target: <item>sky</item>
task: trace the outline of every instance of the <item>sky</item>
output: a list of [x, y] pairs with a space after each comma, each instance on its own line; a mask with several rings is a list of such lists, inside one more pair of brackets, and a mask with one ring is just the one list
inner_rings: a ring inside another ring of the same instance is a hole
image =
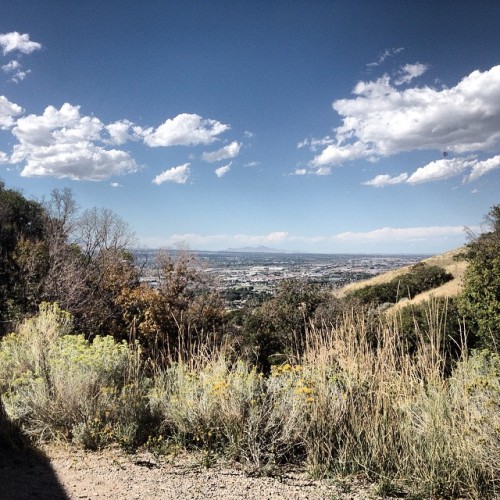
[[129, 222], [141, 248], [181, 247], [204, 250], [265, 246], [279, 250], [318, 253], [441, 253], [466, 243], [465, 226], [478, 231], [483, 217], [500, 197], [500, 1], [430, 1], [238, 0], [130, 1], [4, 0], [0, 20], [0, 177], [8, 188], [20, 189], [28, 198], [47, 199], [53, 189], [71, 188], [80, 208], [107, 207]]

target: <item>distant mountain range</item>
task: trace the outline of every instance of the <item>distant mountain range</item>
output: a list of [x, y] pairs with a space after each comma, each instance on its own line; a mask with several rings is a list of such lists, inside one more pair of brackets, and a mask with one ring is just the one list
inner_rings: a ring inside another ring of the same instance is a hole
[[264, 246], [259, 246], [255, 247], [249, 247], [233, 248], [229, 248], [224, 252], [231, 252], [252, 253], [288, 253], [288, 252], [281, 250], [268, 247]]

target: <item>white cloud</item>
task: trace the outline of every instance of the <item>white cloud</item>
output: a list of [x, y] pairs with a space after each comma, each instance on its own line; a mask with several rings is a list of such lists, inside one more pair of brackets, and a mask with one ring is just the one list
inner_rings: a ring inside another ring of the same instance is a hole
[[108, 150], [97, 144], [101, 137], [101, 133], [105, 126], [96, 117], [80, 116], [80, 107], [65, 103], [59, 110], [52, 106], [47, 107], [42, 115], [36, 115], [32, 114], [18, 119], [11, 133], [20, 141], [14, 146], [11, 158], [12, 163], [26, 162], [21, 174], [25, 177], [38, 176], [51, 176], [59, 178], [68, 178], [76, 180], [103, 180], [115, 175], [136, 171], [138, 167], [135, 161], [126, 152], [114, 149]]
[[2, 48], [4, 55], [14, 51], [18, 51], [26, 54], [30, 54], [33, 52], [42, 48], [42, 44], [30, 40], [30, 34], [21, 34], [17, 32], [9, 32], [11, 33], [0, 34], [0, 45]]
[[0, 152], [0, 164], [9, 163], [9, 156], [5, 153], [1, 151]]
[[23, 71], [20, 62], [13, 60], [6, 64], [1, 67], [4, 72], [11, 75], [11, 81], [17, 83], [20, 81], [24, 80], [27, 75], [32, 71], [29, 70]]
[[463, 182], [469, 182], [473, 181], [495, 169], [500, 168], [500, 154], [485, 160], [468, 157], [459, 157], [451, 159], [442, 159], [431, 162], [424, 166], [419, 168], [409, 176], [405, 173], [392, 177], [387, 174], [378, 175], [373, 179], [362, 184], [366, 185], [378, 187], [403, 183], [418, 184], [442, 180], [457, 176], [470, 169], [470, 173], [464, 177]]
[[296, 168], [294, 172], [295, 175], [304, 176], [302, 175], [307, 175], [308, 171], [307, 169], [303, 168]]
[[493, 157], [483, 161], [477, 161], [473, 164], [472, 169], [470, 174], [466, 180], [470, 182], [471, 181], [475, 180], [491, 171], [492, 170], [500, 168], [500, 154]]
[[220, 134], [229, 129], [229, 125], [223, 124], [215, 120], [209, 119], [204, 119], [198, 115], [182, 113], [171, 119], [168, 119], [156, 129], [150, 128], [141, 130], [145, 144], [151, 147], [170, 146], [206, 145], [214, 142]]
[[123, 185], [117, 182], [112, 182], [110, 183], [111, 187], [115, 188], [122, 187], [123, 187]]
[[405, 49], [401, 47], [399, 48], [395, 48], [387, 49], [382, 53], [378, 57], [377, 61], [366, 64], [369, 68], [378, 66], [382, 64], [386, 59], [395, 55], [399, 53]]
[[144, 244], [157, 248], [163, 246], [176, 248], [180, 246], [187, 247], [194, 249], [209, 249], [218, 250], [232, 247], [234, 248], [252, 246], [269, 246], [280, 245], [289, 240], [289, 233], [284, 231], [278, 231], [263, 235], [256, 235], [238, 234], [234, 235], [220, 234], [203, 235], [192, 233], [178, 234], [174, 234], [165, 238], [158, 237], [142, 238]]
[[457, 153], [475, 152], [494, 149], [500, 145], [500, 66], [496, 66], [487, 71], [475, 71], [461, 80], [455, 87], [438, 90], [428, 87], [416, 87], [399, 90], [391, 84], [388, 75], [371, 82], [359, 82], [353, 90], [354, 98], [334, 101], [333, 107], [343, 119], [343, 124], [335, 129], [335, 144], [330, 144], [310, 162], [315, 166], [337, 164], [361, 158], [374, 159], [407, 151], [431, 149], [451, 151]]
[[4, 96], [0, 96], [0, 129], [5, 130], [11, 128], [15, 124], [14, 117], [15, 117], [23, 113], [23, 109], [16, 104], [11, 102]]
[[292, 175], [300, 175], [298, 176], [313, 175], [325, 176], [331, 174], [331, 168], [328, 166], [318, 166], [320, 167], [307, 169], [305, 168], [296, 168]]
[[464, 230], [463, 226], [430, 226], [428, 227], [421, 227], [399, 228], [386, 227], [366, 232], [346, 232], [333, 236], [331, 240], [345, 242], [391, 242], [398, 241], [415, 242], [429, 240], [446, 239], [464, 235]]
[[254, 161], [244, 164], [244, 167], [250, 167], [250, 168], [259, 166], [262, 163], [258, 161]]
[[374, 178], [369, 181], [362, 183], [365, 185], [377, 187], [383, 187], [387, 185], [393, 185], [402, 183], [406, 181], [408, 177], [408, 173], [403, 173], [399, 175], [392, 177], [387, 174], [378, 175]]
[[311, 171], [312, 174], [323, 176], [332, 174], [331, 173], [331, 168], [328, 166], [321, 166], [316, 169]]
[[110, 124], [105, 127], [108, 133], [110, 138], [106, 142], [110, 144], [121, 145], [129, 141], [133, 141], [139, 139], [138, 134], [134, 130], [134, 124], [128, 120], [119, 120]]
[[414, 79], [424, 74], [428, 70], [429, 66], [425, 64], [419, 63], [413, 64], [407, 64], [401, 68], [401, 70], [398, 79], [393, 82], [397, 85], [405, 84], [410, 82]]
[[169, 169], [161, 173], [154, 178], [152, 182], [155, 184], [160, 185], [166, 182], [171, 182], [180, 184], [184, 184], [187, 182], [190, 172], [190, 163], [185, 163], [185, 164], [175, 167]]
[[441, 180], [456, 176], [463, 172], [467, 167], [471, 165], [471, 161], [463, 158], [456, 158], [452, 159], [442, 159], [435, 161], [433, 161], [423, 167], [418, 168], [407, 180], [406, 182], [413, 184], [422, 183], [433, 181]]
[[371, 156], [372, 154], [365, 144], [360, 141], [353, 144], [347, 144], [342, 146], [336, 145], [330, 145], [325, 148], [320, 155], [316, 156], [311, 163], [314, 166], [319, 166], [339, 164], [345, 161], [349, 161], [360, 158]]
[[233, 158], [237, 157], [241, 148], [242, 144], [237, 142], [238, 141], [234, 141], [229, 144], [223, 147], [216, 151], [210, 152], [204, 152], [202, 155], [202, 159], [207, 162], [212, 163], [222, 160], [227, 159]]
[[229, 248], [265, 246], [295, 250], [299, 247], [307, 248], [311, 251], [319, 250], [331, 252], [339, 251], [363, 252], [366, 248], [366, 244], [370, 244], [370, 248], [378, 248], [382, 251], [394, 250], [401, 251], [408, 249], [427, 251], [431, 248], [439, 249], [456, 247], [462, 244], [465, 238], [464, 226], [424, 226], [420, 227], [400, 228], [386, 227], [364, 232], [346, 232], [334, 235], [308, 236], [293, 235], [286, 231], [278, 231], [260, 235], [238, 234], [198, 234], [194, 233], [176, 234], [170, 236], [142, 238], [143, 244], [158, 248], [163, 246], [172, 247], [187, 246], [194, 249], [218, 250]]
[[316, 151], [319, 146], [323, 146], [332, 144], [336, 142], [335, 139], [331, 138], [329, 135], [321, 139], [307, 138], [297, 144], [298, 149], [305, 147], [309, 147], [310, 151]]
[[220, 178], [227, 174], [230, 170], [232, 163], [231, 161], [229, 164], [222, 166], [216, 169], [215, 170], [215, 174]]

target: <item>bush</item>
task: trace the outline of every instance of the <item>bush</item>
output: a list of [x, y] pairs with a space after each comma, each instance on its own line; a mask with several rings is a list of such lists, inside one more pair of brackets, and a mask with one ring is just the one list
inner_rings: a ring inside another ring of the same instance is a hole
[[464, 278], [464, 287], [460, 299], [460, 305], [461, 311], [467, 320], [477, 338], [478, 347], [489, 348], [499, 353], [500, 346], [500, 204], [492, 208], [486, 219], [486, 231], [481, 235], [472, 237], [466, 248], [465, 257], [469, 262]]
[[407, 298], [411, 299], [423, 292], [439, 286], [453, 279], [453, 276], [444, 269], [438, 266], [430, 266], [422, 262], [414, 265], [408, 273], [396, 277], [389, 282], [376, 285], [369, 285], [350, 293], [348, 297], [360, 299], [363, 304], [380, 305], [384, 303], [394, 303], [403, 298]]
[[71, 315], [59, 309], [57, 304], [41, 304], [38, 316], [27, 320], [19, 327], [19, 331], [4, 338], [0, 344], [0, 387], [7, 410], [14, 422], [20, 422], [29, 434], [42, 439], [52, 436], [66, 436], [87, 447], [94, 448], [113, 440], [128, 446], [137, 440], [140, 421], [147, 416], [145, 380], [140, 375], [139, 349], [124, 342], [118, 344], [110, 337], [96, 337], [92, 343], [88, 341], [81, 335], [70, 335], [72, 324]]

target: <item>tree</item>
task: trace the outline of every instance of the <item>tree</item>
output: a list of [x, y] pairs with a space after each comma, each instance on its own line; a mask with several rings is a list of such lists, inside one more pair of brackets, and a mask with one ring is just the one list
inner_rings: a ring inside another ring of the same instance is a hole
[[468, 321], [469, 328], [476, 337], [478, 346], [491, 348], [497, 352], [500, 347], [500, 204], [492, 207], [489, 213], [484, 219], [483, 232], [478, 236], [470, 232], [470, 242], [466, 245], [465, 258], [470, 262], [464, 277], [464, 287], [460, 299], [460, 309]]
[[41, 248], [39, 243], [43, 240], [43, 224], [44, 212], [43, 208], [39, 203], [27, 199], [19, 192], [15, 190], [5, 189], [5, 184], [0, 180], [0, 335], [5, 332], [10, 322], [20, 318], [24, 314], [32, 309], [34, 305], [34, 298], [30, 294], [41, 278], [43, 262], [32, 259], [31, 254], [35, 253], [40, 257], [38, 252]]
[[312, 321], [318, 321], [317, 310], [328, 301], [328, 293], [317, 285], [309, 283], [305, 280], [293, 279], [288, 279], [280, 282], [273, 297], [249, 312], [243, 320], [242, 330], [244, 349], [255, 354], [257, 365], [265, 371], [269, 370], [271, 364], [288, 359], [298, 359], [305, 349], [306, 337], [307, 330]]
[[186, 358], [200, 345], [205, 345], [208, 337], [212, 340], [220, 341], [225, 314], [223, 301], [219, 293], [213, 289], [209, 277], [194, 254], [187, 251], [181, 251], [174, 254], [160, 252], [157, 256], [157, 267], [159, 286], [156, 290], [142, 284], [135, 288], [124, 288], [118, 300], [122, 308], [122, 314], [129, 328], [145, 348], [146, 352], [161, 362], [179, 358]]

